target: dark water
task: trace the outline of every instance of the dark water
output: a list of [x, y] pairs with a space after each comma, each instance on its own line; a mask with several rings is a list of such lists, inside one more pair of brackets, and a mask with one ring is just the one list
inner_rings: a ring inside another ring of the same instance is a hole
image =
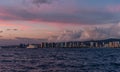
[[63, 49], [64, 48], [48, 49], [19, 49], [15, 48], [17, 49], [0, 49], [0, 72], [120, 72], [120, 49], [110, 49], [112, 48], [106, 49], [108, 48], [104, 49], [86, 49], [70, 48], [71, 49], [67, 48]]

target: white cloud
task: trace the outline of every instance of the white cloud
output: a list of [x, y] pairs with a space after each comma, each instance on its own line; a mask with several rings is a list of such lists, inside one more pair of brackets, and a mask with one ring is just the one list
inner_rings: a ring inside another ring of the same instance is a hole
[[58, 35], [49, 37], [48, 40], [51, 41], [74, 41], [89, 40], [97, 40], [111, 38], [120, 38], [120, 23], [116, 24], [111, 25], [113, 26], [107, 27], [92, 27], [76, 30], [66, 30], [62, 32]]

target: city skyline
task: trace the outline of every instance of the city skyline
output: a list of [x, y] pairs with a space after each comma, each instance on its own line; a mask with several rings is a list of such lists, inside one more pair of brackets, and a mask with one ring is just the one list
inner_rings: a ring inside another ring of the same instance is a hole
[[74, 41], [93, 40], [103, 39], [114, 38], [120, 38], [120, 1], [118, 0], [1, 0], [0, 5], [0, 45], [10, 45], [24, 43], [32, 43], [49, 42], [70, 41]]

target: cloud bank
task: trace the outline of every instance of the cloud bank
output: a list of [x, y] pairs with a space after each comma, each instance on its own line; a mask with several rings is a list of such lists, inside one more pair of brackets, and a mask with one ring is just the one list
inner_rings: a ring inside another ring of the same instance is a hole
[[[91, 10], [88, 8], [84, 8], [84, 9], [79, 7], [73, 6], [72, 7], [74, 8], [69, 8], [69, 4], [67, 7], [61, 8], [60, 5], [57, 5], [53, 3], [54, 4], [52, 4], [48, 6], [41, 6], [40, 8], [32, 7], [30, 8], [26, 6], [26, 7], [23, 6], [19, 7], [19, 5], [16, 9], [16, 7], [1, 6], [0, 9], [0, 20], [21, 20], [28, 21], [47, 22], [63, 23], [66, 24], [85, 24], [89, 25], [94, 24], [102, 24], [119, 23], [120, 19], [120, 17], [119, 13], [115, 13], [110, 10], [115, 10], [113, 9], [114, 7], [110, 9], [111, 8], [106, 6], [105, 8], [99, 9], [96, 8], [94, 9], [91, 8]], [[28, 2], [32, 1], [33, 4], [44, 4], [49, 3], [54, 0], [28, 0], [30, 1]], [[66, 10], [67, 9], [69, 10]]]
[[60, 35], [52, 36], [48, 38], [48, 41], [78, 41], [93, 40], [107, 39], [110, 38], [120, 38], [120, 24], [116, 24], [118, 25], [113, 25], [109, 27], [91, 27], [78, 30], [66, 30], [62, 32], [61, 33]]

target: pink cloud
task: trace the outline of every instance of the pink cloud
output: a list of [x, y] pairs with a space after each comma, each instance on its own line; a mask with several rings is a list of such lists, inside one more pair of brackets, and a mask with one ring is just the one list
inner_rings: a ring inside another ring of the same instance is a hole
[[[113, 17], [112, 13], [96, 10], [82, 9], [79, 10], [76, 6], [77, 5], [71, 6], [73, 7], [69, 6], [64, 7], [64, 5], [59, 6], [55, 4], [56, 5], [49, 5], [51, 6], [45, 5], [44, 7], [44, 5], [39, 8], [31, 7], [22, 7], [24, 6], [20, 7], [0, 7], [0, 20], [11, 21], [17, 21], [15, 20], [23, 21], [27, 21], [40, 22], [38, 23], [45, 22], [54, 23], [69, 24], [97, 24], [112, 23], [117, 22], [115, 17], [114, 21], [113, 18]], [[114, 11], [111, 8], [111, 7], [106, 8], [110, 11]], [[117, 12], [120, 9], [116, 9]]]
[[6, 27], [13, 28], [17, 28], [21, 30], [26, 30], [30, 28], [30, 26], [27, 26], [23, 24], [22, 25], [20, 24], [13, 24], [8, 21], [0, 20], [0, 27]]

